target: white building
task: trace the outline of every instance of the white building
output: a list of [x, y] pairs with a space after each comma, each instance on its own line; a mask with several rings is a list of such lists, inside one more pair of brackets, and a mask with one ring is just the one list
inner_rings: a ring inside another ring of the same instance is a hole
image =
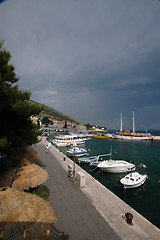
[[81, 133], [85, 133], [87, 129], [85, 125], [83, 124], [77, 124], [76, 127], [76, 132]]

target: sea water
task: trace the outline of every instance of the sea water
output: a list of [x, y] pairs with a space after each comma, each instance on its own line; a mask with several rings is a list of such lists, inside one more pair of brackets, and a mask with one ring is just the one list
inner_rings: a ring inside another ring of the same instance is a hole
[[[137, 171], [143, 174], [147, 174], [148, 178], [145, 183], [141, 186], [137, 188], [124, 190], [122, 185], [119, 180], [128, 173], [119, 173], [119, 174], [103, 172], [103, 171], [96, 169], [93, 171], [89, 164], [79, 164], [76, 158], [76, 163], [78, 164], [90, 174], [105, 186], [121, 199], [133, 208], [156, 226], [160, 228], [160, 164], [160, 141], [129, 141], [117, 139], [102, 139], [92, 138], [89, 140], [87, 140], [83, 146], [87, 149], [90, 156], [99, 155], [108, 153], [112, 150], [112, 159], [119, 160], [117, 159], [125, 160], [129, 160], [133, 162], [137, 165], [143, 163], [147, 168], [137, 167], [136, 171]], [[68, 147], [59, 147], [59, 150], [66, 154]]]

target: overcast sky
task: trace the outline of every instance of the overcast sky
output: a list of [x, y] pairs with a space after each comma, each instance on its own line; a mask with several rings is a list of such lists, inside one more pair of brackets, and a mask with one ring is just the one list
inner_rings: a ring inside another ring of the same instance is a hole
[[105, 126], [109, 129], [120, 129], [120, 113], [123, 112], [123, 128], [128, 129], [132, 128], [132, 112], [135, 111], [135, 124], [136, 129], [160, 128], [160, 0], [154, 0], [39, 0], [8, 0], [0, 3], [0, 36], [4, 41], [4, 45], [11, 53], [12, 57], [11, 62], [16, 68], [16, 74], [20, 77], [19, 84], [20, 89], [32, 90], [31, 99], [47, 105], [61, 112], [68, 114], [84, 123], [95, 124]]

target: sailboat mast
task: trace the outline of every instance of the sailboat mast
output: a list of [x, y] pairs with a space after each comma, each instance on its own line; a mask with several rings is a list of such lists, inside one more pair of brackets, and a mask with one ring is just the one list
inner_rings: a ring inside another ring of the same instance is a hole
[[135, 122], [134, 115], [134, 111], [133, 113], [133, 135], [135, 132]]
[[120, 127], [120, 131], [122, 134], [122, 114], [121, 112], [121, 116]]

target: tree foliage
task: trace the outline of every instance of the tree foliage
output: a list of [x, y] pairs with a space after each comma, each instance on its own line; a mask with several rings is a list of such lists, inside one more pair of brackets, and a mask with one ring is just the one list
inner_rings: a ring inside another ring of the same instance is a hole
[[15, 67], [9, 63], [11, 56], [10, 52], [9, 52], [3, 48], [3, 43], [1, 40], [0, 45], [0, 171], [4, 171], [9, 168], [17, 166], [23, 154], [26, 147], [32, 144], [37, 141], [38, 132], [36, 125], [32, 123], [30, 117], [38, 114], [43, 108], [29, 101], [31, 95], [31, 91], [23, 90], [19, 89], [18, 83], [19, 79], [16, 75], [15, 71]]
[[53, 124], [52, 121], [50, 121], [48, 117], [43, 117], [42, 120], [42, 124], [45, 124], [46, 128], [49, 124]]
[[67, 128], [67, 121], [65, 121], [64, 129], [65, 128]]

